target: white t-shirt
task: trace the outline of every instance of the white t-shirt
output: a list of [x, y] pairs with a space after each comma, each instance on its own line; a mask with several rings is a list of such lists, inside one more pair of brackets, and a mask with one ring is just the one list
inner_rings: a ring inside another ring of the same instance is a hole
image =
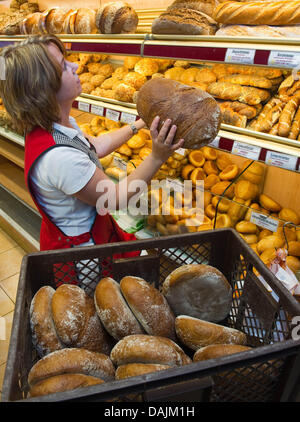
[[[51, 219], [54, 224], [58, 227], [68, 236], [76, 236], [89, 231], [93, 223], [96, 216], [96, 208], [81, 201], [72, 195], [82, 189], [89, 181], [94, 174], [96, 166], [85, 153], [71, 147], [60, 146], [51, 149], [42, 155], [36, 163], [31, 174], [31, 179], [36, 199], [46, 213]], [[78, 126], [74, 118], [70, 117], [70, 122], [74, 129], [54, 123], [54, 128], [73, 139], [76, 135], [88, 145], [89, 145]]]

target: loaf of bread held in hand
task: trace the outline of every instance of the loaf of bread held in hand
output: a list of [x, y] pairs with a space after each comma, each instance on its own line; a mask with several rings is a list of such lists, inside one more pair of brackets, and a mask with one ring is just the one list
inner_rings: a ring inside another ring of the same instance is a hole
[[175, 315], [186, 315], [202, 319], [208, 321], [217, 322], [222, 320], [229, 314], [232, 297], [232, 290], [230, 285], [226, 278], [218, 269], [208, 265], [200, 264], [187, 264], [176, 269], [168, 275], [163, 283], [162, 292], [166, 297]]
[[201, 347], [207, 346], [213, 344], [235, 344], [242, 345], [246, 344], [247, 339], [246, 335], [242, 332], [233, 328], [228, 327], [184, 315], [176, 316], [175, 325], [176, 333], [181, 342], [193, 350], [197, 350]]
[[111, 352], [110, 357], [113, 363], [117, 366], [131, 363], [158, 364], [173, 366], [179, 366], [191, 363], [191, 360], [177, 344], [170, 339], [164, 337], [147, 335], [139, 334], [141, 335], [132, 335], [125, 337], [114, 346]]
[[299, 1], [280, 1], [272, 2], [274, 1], [254, 2], [241, 2], [227, 1], [229, 2], [222, 3], [217, 6], [212, 17], [218, 22], [228, 24], [239, 24], [264, 25], [292, 25], [300, 23], [300, 5]]
[[133, 33], [135, 32], [138, 24], [138, 16], [134, 8], [127, 3], [120, 1], [105, 4], [97, 10], [96, 15], [96, 25], [100, 33], [105, 34], [112, 34]]
[[182, 137], [185, 141], [184, 148], [195, 149], [211, 142], [216, 136], [219, 130], [221, 121], [221, 114], [219, 106], [212, 96], [205, 92], [197, 88], [185, 85], [173, 80], [165, 78], [155, 78], [146, 82], [141, 88], [138, 94], [137, 101], [137, 110], [139, 115], [146, 123], [149, 128], [153, 120], [156, 116], [160, 116], [159, 130], [164, 122], [169, 118], [177, 127], [174, 143], [179, 141]]

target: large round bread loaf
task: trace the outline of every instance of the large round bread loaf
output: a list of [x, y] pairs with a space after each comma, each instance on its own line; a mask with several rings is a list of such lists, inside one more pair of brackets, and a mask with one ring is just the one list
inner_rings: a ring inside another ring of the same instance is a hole
[[176, 81], [165, 78], [154, 78], [146, 82], [139, 91], [137, 98], [137, 110], [139, 115], [146, 123], [149, 128], [153, 120], [156, 116], [160, 116], [159, 130], [164, 121], [169, 118], [177, 127], [174, 143], [183, 138], [185, 141], [184, 148], [195, 149], [209, 143], [216, 137], [220, 127], [221, 119], [221, 114], [219, 106], [213, 97], [209, 94], [197, 88], [182, 84]]
[[249, 350], [251, 350], [251, 347], [246, 346], [242, 345], [226, 344], [211, 344], [213, 345], [206, 346], [201, 348], [196, 351], [193, 357], [193, 361], [196, 362], [211, 359], [217, 358]]
[[109, 357], [101, 353], [93, 352], [83, 349], [71, 348], [67, 348], [62, 350], [56, 351], [49, 354], [34, 364], [28, 375], [28, 383], [30, 387], [44, 379], [58, 375], [67, 374], [82, 374], [92, 376], [107, 381], [114, 379], [115, 369]]
[[193, 350], [197, 350], [202, 347], [213, 344], [235, 344], [242, 345], [246, 344], [247, 338], [245, 334], [238, 330], [191, 317], [184, 315], [176, 316], [175, 325], [176, 333], [181, 342]]
[[119, 341], [114, 347], [111, 352], [110, 357], [113, 363], [117, 366], [131, 363], [160, 364], [172, 366], [179, 366], [191, 363], [191, 360], [177, 344], [168, 338], [163, 337], [146, 335], [141, 334], [139, 335], [134, 335], [128, 336]]
[[106, 330], [114, 339], [118, 341], [127, 335], [144, 333], [144, 330], [135, 317], [124, 299], [120, 289], [120, 285], [116, 281], [108, 277], [100, 280], [95, 290], [94, 297], [96, 310], [101, 321]]
[[225, 276], [216, 268], [208, 265], [200, 264], [190, 264], [179, 267], [170, 273], [163, 283], [162, 292], [166, 297], [175, 315], [185, 315], [190, 316], [208, 321], [218, 322], [224, 319], [229, 314], [232, 297], [232, 289]]
[[94, 377], [81, 374], [63, 374], [44, 379], [36, 384], [30, 389], [29, 393], [29, 397], [34, 397], [72, 390], [89, 386], [103, 383], [104, 381], [99, 378]]
[[57, 333], [59, 337], [67, 347], [79, 347], [98, 352], [109, 354], [111, 347], [111, 340], [102, 325], [96, 311], [93, 299], [88, 296], [83, 289], [75, 285], [64, 284], [58, 287], [52, 298], [52, 314]]
[[100, 33], [105, 34], [112, 34], [133, 33], [135, 32], [138, 24], [138, 16], [134, 8], [127, 3], [120, 1], [115, 2], [111, 2], [105, 4], [97, 10], [96, 15], [96, 24], [98, 29]]
[[39, 356], [42, 357], [56, 350], [59, 350], [65, 347], [65, 346], [58, 337], [52, 317], [51, 306], [52, 298], [55, 292], [55, 290], [50, 286], [44, 286], [38, 290], [31, 301], [30, 312], [30, 323], [33, 343]]
[[149, 335], [161, 336], [170, 338], [174, 340], [176, 339], [174, 325], [175, 317], [165, 297], [153, 286], [140, 277], [127, 276], [122, 278], [120, 285], [121, 290], [130, 308], [135, 316]]
[[169, 369], [170, 367], [169, 365], [153, 364], [131, 363], [133, 364], [127, 364], [119, 366], [116, 370], [115, 374], [115, 378], [118, 380], [140, 375], [154, 372], [162, 370]]

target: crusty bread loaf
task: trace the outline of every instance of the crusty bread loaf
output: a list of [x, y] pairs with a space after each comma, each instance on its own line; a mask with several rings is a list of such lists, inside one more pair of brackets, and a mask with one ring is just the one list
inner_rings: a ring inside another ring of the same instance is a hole
[[218, 0], [176, 0], [169, 6], [168, 6], [167, 10], [178, 9], [186, 8], [196, 10], [206, 14], [210, 16], [212, 16], [213, 12], [215, 8], [218, 3]]
[[220, 357], [251, 350], [251, 347], [246, 346], [242, 345], [228, 344], [211, 344], [213, 345], [206, 346], [201, 348], [196, 351], [193, 357], [193, 361], [195, 362], [218, 358]]
[[74, 23], [74, 34], [94, 34], [98, 33], [98, 29], [96, 25], [96, 11], [90, 8], [78, 8]]
[[225, 106], [222, 105], [224, 104], [220, 104], [220, 107], [222, 115], [222, 123], [245, 128], [247, 124], [247, 117], [242, 115], [230, 108]]
[[272, 86], [272, 82], [268, 79], [267, 78], [253, 75], [233, 74], [234, 75], [229, 75], [219, 78], [220, 83], [221, 82], [228, 82], [241, 85], [249, 86], [266, 89], [270, 89]]
[[74, 373], [88, 375], [108, 381], [114, 379], [115, 369], [109, 357], [105, 354], [89, 351], [85, 349], [71, 348], [65, 348], [65, 349], [53, 352], [44, 357], [35, 363], [29, 372], [28, 377], [28, 383], [30, 387], [47, 378], [58, 375]]
[[216, 32], [215, 36], [235, 36], [239, 37], [243, 36], [252, 37], [270, 37], [274, 38], [283, 37], [298, 37], [300, 34], [300, 25], [284, 25], [280, 26], [260, 25], [222, 25]]
[[148, 81], [142, 86], [139, 92], [137, 100], [137, 110], [139, 115], [146, 123], [149, 128], [154, 118], [159, 114], [160, 118], [159, 130], [161, 128], [162, 122], [170, 118], [177, 127], [175, 138], [173, 142], [178, 142], [182, 137], [185, 141], [184, 148], [196, 149], [211, 142], [216, 136], [219, 130], [221, 119], [221, 113], [218, 104], [212, 97], [204, 91], [185, 85], [173, 80], [165, 78], [156, 78]]
[[138, 24], [138, 16], [136, 12], [133, 7], [126, 3], [121, 1], [118, 1], [105, 4], [97, 10], [96, 15], [96, 25], [100, 33], [105, 34], [112, 34], [133, 33], [135, 32]]
[[229, 24], [246, 24], [250, 23], [253, 25], [291, 25], [300, 23], [300, 5], [299, 1], [279, 1], [275, 2], [271, 1], [261, 2], [244, 2], [246, 3], [229, 1], [228, 2], [222, 3], [217, 6], [214, 12], [213, 17], [217, 22]]
[[175, 315], [186, 315], [209, 321], [217, 322], [223, 320], [228, 314], [230, 309], [232, 296], [232, 289], [226, 278], [218, 269], [208, 265], [200, 264], [187, 264], [177, 268], [170, 273], [163, 282], [162, 291], [166, 297]]
[[270, 93], [266, 90], [258, 88], [247, 86], [243, 86], [236, 84], [228, 82], [214, 82], [208, 86], [207, 91], [209, 93], [213, 96], [220, 99], [229, 100], [235, 100], [251, 105], [255, 105], [267, 101], [270, 97]]
[[44, 379], [39, 382], [32, 387], [29, 392], [29, 397], [36, 397], [56, 393], [63, 392], [75, 389], [100, 384], [105, 382], [99, 378], [81, 374], [63, 374]]
[[143, 327], [147, 334], [152, 335], [166, 337], [176, 340], [174, 324], [175, 317], [165, 297], [153, 286], [140, 277], [127, 276], [122, 278], [120, 285], [121, 291], [133, 313]]
[[55, 326], [52, 319], [51, 306], [52, 298], [55, 292], [53, 288], [49, 286], [44, 286], [39, 289], [32, 299], [30, 309], [30, 323], [33, 343], [39, 356], [42, 357], [56, 350], [60, 350], [66, 346], [61, 341], [56, 332]]
[[184, 315], [176, 316], [175, 327], [176, 333], [181, 342], [193, 350], [197, 350], [201, 347], [207, 346], [213, 344], [237, 344], [242, 345], [246, 344], [247, 338], [244, 333], [236, 329], [217, 324]]
[[217, 29], [217, 24], [211, 17], [199, 11], [186, 8], [180, 9], [173, 9], [165, 11], [157, 18], [153, 20], [151, 29], [153, 34], [168, 34], [191, 35], [214, 35]]
[[80, 287], [73, 285], [65, 284], [58, 287], [52, 298], [52, 315], [58, 336], [67, 347], [81, 347], [92, 351], [96, 351], [109, 354], [111, 348], [110, 339], [103, 327], [97, 315], [93, 300]]
[[117, 341], [128, 335], [135, 334], [140, 334], [144, 333], [143, 328], [133, 314], [125, 300], [120, 290], [120, 284], [111, 278], [103, 278], [97, 285], [94, 295], [95, 306], [99, 317], [107, 332]]
[[126, 364], [119, 366], [116, 370], [115, 374], [115, 378], [118, 380], [140, 375], [168, 369], [171, 367], [169, 365], [155, 364], [154, 364], [132, 363], [130, 364]]
[[168, 338], [141, 334], [142, 335], [131, 335], [124, 338], [117, 343], [112, 350], [110, 355], [111, 361], [117, 366], [131, 363], [160, 364], [172, 366], [179, 366], [191, 363], [191, 360], [175, 342]]
[[63, 32], [63, 27], [65, 18], [67, 13], [67, 9], [59, 8], [60, 7], [56, 7], [50, 9], [43, 14], [44, 18], [41, 23], [44, 31], [45, 33], [54, 34], [62, 34]]
[[232, 74], [241, 74], [254, 75], [264, 77], [271, 79], [277, 78], [282, 76], [282, 70], [274, 68], [260, 68], [253, 66], [242, 65], [230, 64], [219, 63], [212, 66], [212, 70], [217, 76], [219, 78], [225, 75]]
[[291, 130], [292, 123], [296, 112], [300, 104], [300, 97], [292, 97], [284, 107], [281, 114], [279, 118], [278, 135], [283, 137], [287, 137], [289, 134]]

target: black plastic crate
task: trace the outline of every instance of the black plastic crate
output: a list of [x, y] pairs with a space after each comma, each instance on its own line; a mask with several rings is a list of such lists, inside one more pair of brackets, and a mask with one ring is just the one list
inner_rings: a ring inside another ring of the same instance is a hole
[[[292, 340], [292, 318], [300, 315], [300, 305], [267, 268], [241, 237], [232, 229], [220, 229], [212, 231], [144, 240], [29, 254], [25, 256], [22, 263], [9, 350], [2, 392], [2, 401], [151, 401], [239, 401], [246, 402], [294, 401], [300, 376], [300, 340]], [[34, 398], [28, 398], [27, 374], [38, 358], [31, 342], [29, 311], [31, 300], [38, 289], [44, 285], [55, 286], [54, 281], [64, 281], [67, 274], [71, 282], [84, 278], [80, 285], [92, 297], [97, 284], [102, 277], [109, 275], [119, 282], [124, 275], [134, 275], [142, 277], [159, 288], [168, 274], [178, 266], [194, 263], [204, 263], [218, 268], [227, 278], [233, 289], [232, 305], [229, 315], [221, 324], [244, 331], [252, 350], [216, 359], [212, 359], [166, 370], [71, 391]], [[114, 254], [136, 250], [147, 251], [147, 255], [125, 259], [114, 259]], [[276, 294], [272, 296], [257, 277], [258, 271]]]

